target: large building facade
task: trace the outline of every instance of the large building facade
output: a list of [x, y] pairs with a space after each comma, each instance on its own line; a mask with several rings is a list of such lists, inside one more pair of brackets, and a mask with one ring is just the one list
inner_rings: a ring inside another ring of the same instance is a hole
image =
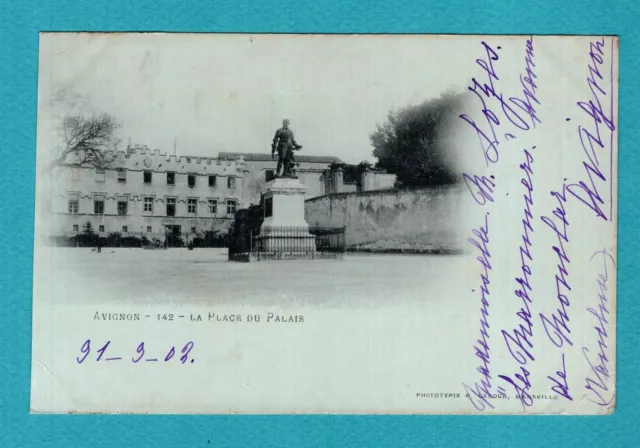
[[[277, 165], [277, 155], [273, 159], [270, 154], [221, 152], [218, 157], [223, 160], [235, 161], [243, 160], [246, 167], [244, 185], [244, 199], [251, 203], [258, 203], [266, 183], [274, 178]], [[338, 157], [302, 155], [295, 153], [297, 163], [296, 174], [300, 181], [307, 189], [305, 193], [305, 200], [326, 194], [323, 178], [324, 173], [332, 164], [343, 163]]]
[[[234, 219], [237, 210], [259, 203], [267, 183], [274, 178], [277, 161], [267, 154], [221, 152], [217, 158], [195, 157], [170, 155], [138, 145], [117, 153], [116, 159], [109, 169], [62, 167], [55, 172], [56, 186], [51, 192], [51, 237], [72, 237], [86, 231], [88, 223], [95, 234], [105, 237], [115, 233], [123, 237], [139, 237], [166, 242], [169, 235], [185, 241], [198, 237], [205, 238], [226, 234]], [[307, 187], [305, 200], [333, 193], [349, 191], [356, 186], [344, 181], [342, 173], [345, 164], [336, 157], [298, 155], [296, 173], [301, 182]], [[392, 184], [394, 177], [367, 172], [358, 181], [358, 189], [376, 189]]]
[[246, 167], [242, 160], [224, 161], [214, 158], [192, 157], [178, 157], [136, 146], [118, 154], [112, 168], [100, 171], [95, 169], [66, 167], [57, 171], [56, 188], [52, 191], [51, 210], [53, 217], [52, 236], [70, 236], [85, 231], [88, 222], [95, 233], [105, 236], [115, 232], [125, 236], [142, 236], [164, 240], [168, 234], [186, 237], [206, 236], [207, 232], [226, 233], [234, 217], [236, 210], [248, 205], [243, 199], [243, 179]]

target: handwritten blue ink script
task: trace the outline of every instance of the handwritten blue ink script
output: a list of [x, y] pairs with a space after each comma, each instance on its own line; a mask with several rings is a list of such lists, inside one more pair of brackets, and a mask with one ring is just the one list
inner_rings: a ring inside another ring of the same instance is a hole
[[[562, 413], [569, 409], [576, 413], [597, 414], [612, 412], [615, 398], [615, 324], [615, 216], [617, 39], [604, 37], [575, 39], [572, 46], [584, 77], [575, 80], [564, 99], [543, 94], [547, 86], [556, 82], [562, 67], [542, 67], [537, 57], [539, 46], [547, 43], [543, 37], [530, 36], [522, 42], [496, 38], [477, 44], [478, 75], [471, 78], [468, 112], [459, 115], [463, 126], [477, 142], [467, 149], [477, 161], [477, 168], [461, 174], [471, 207], [477, 209], [477, 225], [469, 227], [468, 253], [476, 259], [479, 268], [470, 308], [477, 313], [479, 337], [470, 341], [473, 358], [478, 365], [471, 381], [461, 383], [467, 399], [477, 412]], [[525, 61], [520, 70], [513, 70], [518, 60]], [[576, 402], [592, 404], [572, 406]]]

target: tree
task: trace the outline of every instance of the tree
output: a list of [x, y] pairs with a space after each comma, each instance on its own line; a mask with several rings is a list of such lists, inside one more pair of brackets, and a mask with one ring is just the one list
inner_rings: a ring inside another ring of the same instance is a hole
[[452, 184], [458, 181], [456, 174], [446, 163], [443, 141], [451, 125], [451, 119], [457, 117], [462, 101], [462, 95], [446, 94], [439, 98], [426, 101], [418, 105], [405, 107], [397, 111], [393, 111], [388, 114], [388, 120], [383, 125], [378, 124], [375, 131], [369, 136], [373, 147], [373, 156], [378, 159], [377, 168], [384, 169], [396, 175], [401, 187], [419, 187]]
[[93, 235], [94, 233], [93, 228], [91, 222], [87, 221], [84, 227], [84, 233], [87, 235]]
[[106, 113], [89, 117], [78, 115], [63, 117], [61, 132], [63, 140], [63, 148], [60, 154], [51, 164], [51, 168], [60, 167], [90, 168], [103, 169], [110, 168], [115, 160], [119, 141], [115, 133], [121, 126], [114, 117]]
[[260, 203], [251, 205], [248, 208], [237, 210], [235, 214], [235, 218], [229, 229], [228, 240], [229, 253], [246, 253], [251, 251], [252, 247], [252, 238], [260, 233], [260, 229], [264, 218], [264, 198], [262, 197]]
[[99, 239], [99, 237], [94, 231], [91, 222], [87, 221], [83, 226], [83, 232], [74, 236], [72, 239], [75, 243], [76, 246], [83, 247], [88, 247], [95, 246]]

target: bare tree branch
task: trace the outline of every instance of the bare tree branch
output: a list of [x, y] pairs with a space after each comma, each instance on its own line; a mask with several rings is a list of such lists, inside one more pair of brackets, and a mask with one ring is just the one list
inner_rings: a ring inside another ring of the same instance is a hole
[[104, 113], [87, 118], [79, 115], [71, 116], [65, 116], [62, 122], [61, 134], [64, 141], [62, 150], [58, 157], [51, 163], [50, 168], [64, 167], [106, 169], [111, 168], [116, 158], [116, 154], [120, 141], [114, 134], [121, 126], [112, 115]]

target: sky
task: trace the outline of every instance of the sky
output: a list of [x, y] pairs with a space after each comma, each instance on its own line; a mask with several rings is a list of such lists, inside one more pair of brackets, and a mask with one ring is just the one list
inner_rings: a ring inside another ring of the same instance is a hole
[[296, 140], [304, 146], [300, 154], [335, 156], [349, 163], [374, 162], [369, 136], [392, 110], [438, 97], [446, 91], [463, 92], [470, 81], [468, 68], [476, 61], [468, 52], [469, 40], [448, 36], [445, 47], [443, 38], [434, 36], [221, 35], [203, 34], [120, 34], [55, 33], [40, 35], [38, 135], [40, 149], [55, 149], [61, 142], [57, 133], [62, 117], [68, 114], [111, 113], [122, 125], [119, 134], [124, 146], [129, 142], [170, 153], [186, 156], [214, 157], [220, 152], [270, 152], [272, 138], [284, 118], [290, 119]]

